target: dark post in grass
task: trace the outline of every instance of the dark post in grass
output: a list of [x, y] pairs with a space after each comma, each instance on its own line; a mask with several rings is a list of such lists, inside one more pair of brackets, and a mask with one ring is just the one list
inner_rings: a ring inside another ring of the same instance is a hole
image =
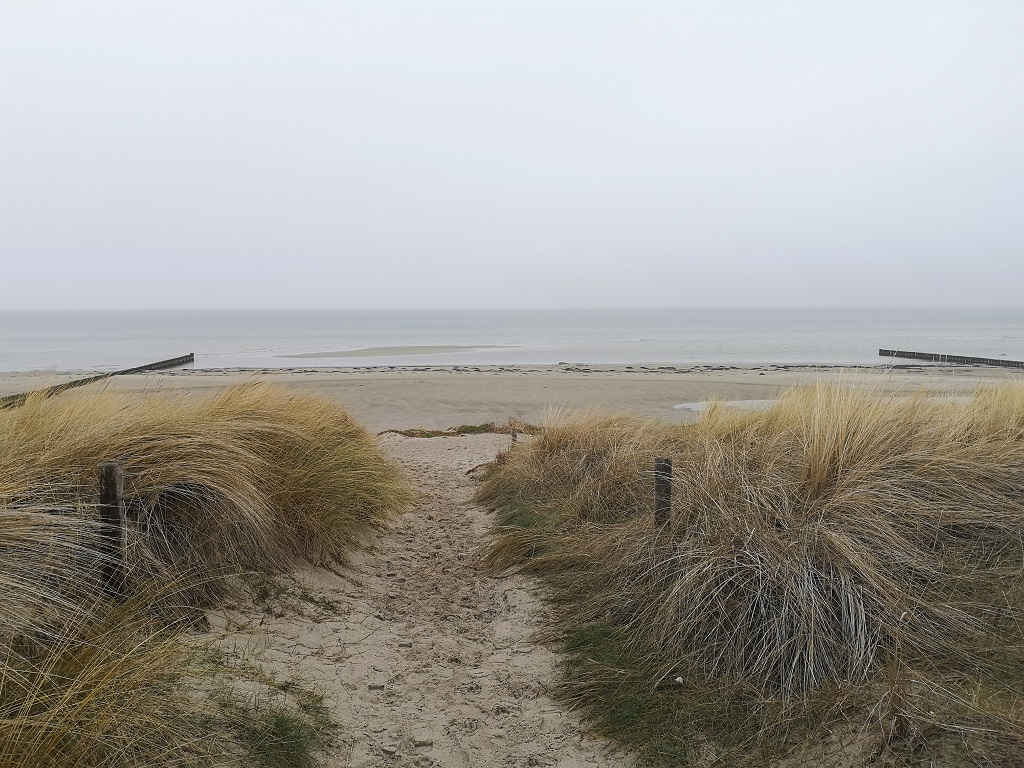
[[654, 521], [656, 526], [660, 526], [668, 522], [670, 516], [671, 506], [672, 462], [670, 458], [655, 458], [655, 473], [654, 484], [655, 494]]
[[122, 467], [114, 461], [100, 464], [99, 473], [100, 498], [99, 511], [100, 522], [103, 526], [101, 534], [103, 543], [102, 550], [104, 556], [101, 565], [102, 582], [106, 591], [111, 594], [118, 594], [123, 586], [122, 539], [123, 531], [122, 512], [124, 485], [124, 477]]

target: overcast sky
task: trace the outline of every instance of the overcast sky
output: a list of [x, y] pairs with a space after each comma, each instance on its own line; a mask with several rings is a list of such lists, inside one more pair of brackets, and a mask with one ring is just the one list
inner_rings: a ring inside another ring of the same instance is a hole
[[0, 286], [4, 307], [460, 307], [1021, 305], [1024, 260], [1024, 4], [1017, 0], [712, 1], [420, 0], [4, 0], [0, 14]]

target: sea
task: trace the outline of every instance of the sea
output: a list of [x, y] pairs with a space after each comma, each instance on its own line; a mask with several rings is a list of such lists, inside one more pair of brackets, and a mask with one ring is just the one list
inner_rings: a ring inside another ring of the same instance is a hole
[[365, 310], [227, 311], [203, 310], [0, 312], [0, 371], [109, 371], [194, 352], [196, 369], [315, 367], [600, 364], [707, 364], [745, 366], [772, 364], [888, 364], [896, 361], [878, 356], [879, 347], [951, 354], [1024, 360], [1024, 310], [898, 309], [598, 309], [592, 310]]

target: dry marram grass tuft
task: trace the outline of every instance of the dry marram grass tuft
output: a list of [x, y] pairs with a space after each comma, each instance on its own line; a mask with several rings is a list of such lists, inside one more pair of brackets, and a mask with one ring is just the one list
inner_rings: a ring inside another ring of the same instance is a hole
[[[0, 767], [230, 765], [239, 757], [204, 727], [195, 693], [202, 690], [180, 636], [196, 608], [224, 589], [224, 576], [246, 571], [277, 572], [297, 557], [320, 561], [338, 559], [368, 530], [402, 508], [410, 499], [410, 490], [370, 436], [333, 403], [256, 385], [231, 389], [213, 398], [159, 395], [137, 398], [93, 393], [49, 399], [30, 397], [24, 406], [0, 414]], [[101, 585], [101, 564], [106, 554], [96, 508], [98, 464], [113, 460], [122, 463], [126, 478], [126, 550], [120, 553], [128, 572], [124, 600], [111, 600]]]
[[[573, 652], [563, 693], [592, 712], [603, 727], [640, 748], [649, 759], [752, 761], [825, 749], [821, 734], [847, 731], [850, 743], [831, 743], [832, 759], [845, 760], [854, 747], [912, 762], [925, 755], [1012, 764], [1024, 746], [1024, 386], [980, 391], [970, 404], [928, 399], [884, 397], [823, 385], [791, 392], [765, 413], [739, 413], [712, 407], [697, 425], [673, 427], [622, 418], [596, 419], [552, 427], [496, 465], [478, 498], [500, 509], [502, 522], [488, 557], [493, 566], [527, 568], [546, 577], [557, 616], [551, 630]], [[659, 529], [652, 522], [652, 464], [658, 454], [674, 459], [672, 522]]]

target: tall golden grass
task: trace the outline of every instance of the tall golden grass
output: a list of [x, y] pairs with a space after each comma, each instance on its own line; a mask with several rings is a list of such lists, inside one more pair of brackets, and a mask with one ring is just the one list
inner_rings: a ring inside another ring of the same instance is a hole
[[[405, 505], [411, 496], [395, 465], [385, 458], [370, 436], [333, 403], [252, 384], [208, 398], [159, 394], [141, 398], [104, 394], [29, 399], [23, 407], [0, 413], [0, 766], [110, 766], [214, 764], [223, 747], [202, 730], [196, 701], [190, 695], [180, 636], [190, 609], [209, 601], [224, 587], [224, 576], [245, 571], [279, 572], [298, 557], [320, 562], [340, 558], [362, 536]], [[122, 599], [111, 599], [101, 582], [105, 531], [97, 516], [98, 466], [103, 461], [120, 461], [126, 476], [125, 548], [118, 556], [128, 571]]]
[[[960, 754], [1009, 765], [1024, 747], [1024, 385], [980, 391], [970, 403], [879, 396], [823, 385], [791, 392], [765, 413], [741, 413], [713, 407], [695, 426], [672, 427], [622, 418], [593, 419], [550, 428], [497, 463], [478, 498], [500, 509], [502, 524], [488, 557], [495, 567], [524, 567], [546, 576], [557, 608], [552, 629], [574, 652], [576, 665], [564, 691], [576, 702], [591, 709], [603, 725], [654, 753], [680, 755], [694, 739], [708, 739], [734, 763], [754, 745], [791, 750], [795, 733], [839, 725], [879, 740], [878, 752]], [[653, 524], [652, 462], [660, 454], [674, 459], [672, 521], [660, 529]], [[634, 697], [628, 714], [608, 700], [626, 694]], [[661, 734], [641, 733], [644, 722], [658, 724]]]

